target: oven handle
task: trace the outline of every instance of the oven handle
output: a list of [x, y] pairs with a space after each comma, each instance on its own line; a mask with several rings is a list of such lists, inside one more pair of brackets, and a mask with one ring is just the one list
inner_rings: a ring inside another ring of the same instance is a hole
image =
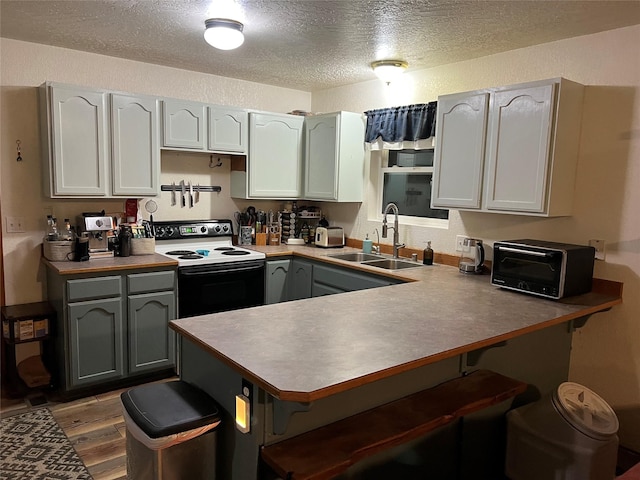
[[240, 272], [244, 272], [263, 269], [265, 266], [246, 266], [244, 267], [237, 267], [220, 269], [201, 271], [183, 271], [179, 272], [180, 275], [185, 277], [190, 276], [194, 277], [199, 276], [218, 274], [233, 273]]
[[519, 249], [510, 247], [500, 246], [498, 247], [500, 251], [505, 251], [513, 253], [517, 253], [527, 255], [531, 255], [535, 256], [544, 257], [550, 256], [550, 253], [544, 252], [540, 252], [528, 250]]

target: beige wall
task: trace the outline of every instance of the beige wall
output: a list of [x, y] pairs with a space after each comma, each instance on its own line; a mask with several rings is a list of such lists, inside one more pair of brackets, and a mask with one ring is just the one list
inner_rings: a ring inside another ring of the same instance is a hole
[[[299, 109], [318, 111], [350, 110], [354, 111], [435, 100], [441, 94], [560, 76], [587, 84], [574, 216], [568, 218], [545, 219], [452, 211], [449, 229], [401, 226], [401, 241], [416, 247], [431, 239], [436, 251], [453, 253], [455, 234], [468, 234], [491, 242], [501, 239], [530, 236], [583, 244], [591, 238], [603, 238], [607, 244], [607, 260], [596, 264], [596, 276], [625, 282], [624, 305], [596, 315], [574, 335], [571, 379], [591, 387], [615, 407], [620, 418], [622, 443], [640, 452], [640, 216], [640, 58], [636, 50], [640, 40], [640, 27], [630, 27], [407, 74], [407, 84], [387, 87], [375, 81], [314, 93], [302, 92], [39, 45], [1, 39], [0, 151], [1, 155], [0, 186], [3, 223], [6, 216], [24, 216], [28, 231], [24, 234], [3, 234], [4, 266], [8, 305], [45, 299], [43, 273], [38, 254], [44, 229], [45, 208], [50, 207], [59, 218], [91, 209], [122, 210], [122, 201], [82, 202], [46, 199], [42, 194], [36, 86], [47, 80], [139, 93], [180, 98], [281, 112]], [[228, 198], [229, 164], [223, 158], [223, 167], [210, 169], [208, 155], [162, 153], [162, 183], [183, 179], [223, 186], [223, 193], [205, 198], [197, 209], [178, 211], [169, 206], [167, 194], [162, 195], [155, 218], [225, 216], [249, 204]], [[350, 237], [362, 238], [381, 224], [367, 220], [367, 204], [323, 205], [334, 222], [345, 226]], [[24, 162], [15, 162], [15, 139], [22, 140]], [[278, 204], [256, 203], [258, 207], [269, 208]]]
[[[270, 86], [59, 48], [0, 38], [1, 59], [0, 122], [1, 155], [0, 182], [3, 230], [7, 216], [24, 216], [27, 231], [23, 234], [3, 234], [5, 285], [8, 305], [46, 299], [44, 270], [40, 263], [40, 252], [47, 210], [52, 210], [60, 221], [65, 217], [73, 218], [83, 211], [121, 212], [125, 205], [123, 200], [81, 201], [48, 199], [42, 194], [40, 140], [38, 121], [37, 86], [49, 81], [120, 91], [184, 99], [277, 112], [287, 112], [295, 109], [310, 110], [311, 93]], [[183, 180], [223, 186], [221, 194], [203, 194], [197, 208], [178, 211], [178, 207], [170, 207], [169, 193], [165, 191], [157, 201], [159, 208], [153, 219], [231, 217], [234, 211], [247, 206], [248, 202], [237, 202], [229, 198], [229, 160], [223, 157], [223, 167], [209, 169], [209, 155], [163, 152], [161, 182], [166, 183]], [[16, 162], [16, 139], [21, 139], [23, 162]], [[277, 208], [278, 204], [253, 202], [259, 208]]]
[[[544, 219], [507, 215], [451, 211], [449, 229], [401, 226], [401, 242], [420, 247], [429, 239], [437, 252], [454, 253], [455, 234], [464, 234], [483, 239], [491, 244], [496, 240], [515, 238], [539, 238], [585, 244], [590, 239], [606, 239], [606, 260], [596, 262], [595, 276], [624, 282], [624, 304], [606, 313], [597, 314], [574, 335], [570, 379], [592, 388], [614, 406], [621, 422], [620, 434], [623, 444], [640, 452], [640, 53], [640, 25], [504, 53], [479, 59], [406, 74], [402, 84], [386, 86], [376, 81], [313, 93], [312, 111], [333, 111], [337, 109], [356, 111], [436, 100], [438, 95], [561, 76], [586, 85], [581, 144], [576, 186], [574, 215], [568, 218]], [[344, 226], [349, 236], [360, 238], [380, 227], [379, 221], [368, 220], [366, 201], [362, 206], [350, 205], [325, 208], [331, 217]]]

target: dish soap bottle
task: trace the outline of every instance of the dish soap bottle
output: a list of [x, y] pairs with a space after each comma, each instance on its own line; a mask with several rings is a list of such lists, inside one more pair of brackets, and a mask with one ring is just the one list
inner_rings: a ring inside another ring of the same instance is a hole
[[372, 240], [370, 240], [367, 232], [366, 237], [363, 241], [363, 253], [368, 253], [369, 255], [372, 251]]
[[431, 248], [431, 241], [427, 241], [427, 247], [424, 249], [423, 254], [423, 264], [426, 265], [432, 265], [433, 263], [433, 257], [434, 253], [432, 249]]

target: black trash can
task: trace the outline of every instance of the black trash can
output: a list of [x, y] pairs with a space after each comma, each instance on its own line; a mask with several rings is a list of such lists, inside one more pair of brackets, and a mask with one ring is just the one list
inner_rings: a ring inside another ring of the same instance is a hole
[[216, 469], [216, 431], [220, 421], [219, 408], [213, 399], [203, 391], [183, 381], [172, 381], [164, 383], [149, 384], [133, 388], [121, 394], [121, 398], [127, 433], [126, 438], [127, 472], [128, 478], [138, 480], [150, 480], [215, 479]]

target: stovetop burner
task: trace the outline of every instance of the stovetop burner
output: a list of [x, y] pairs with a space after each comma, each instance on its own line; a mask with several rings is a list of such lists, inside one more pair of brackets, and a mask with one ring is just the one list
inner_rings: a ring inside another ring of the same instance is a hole
[[[190, 220], [153, 222], [156, 234], [156, 253], [161, 254], [178, 261], [178, 267], [191, 267], [226, 263], [230, 264], [247, 262], [251, 260], [265, 260], [264, 253], [232, 245], [233, 221], [226, 219], [214, 219], [210, 220]], [[200, 251], [207, 250], [206, 256]]]
[[195, 255], [196, 252], [195, 252], [191, 250], [174, 250], [166, 252], [167, 255]]

